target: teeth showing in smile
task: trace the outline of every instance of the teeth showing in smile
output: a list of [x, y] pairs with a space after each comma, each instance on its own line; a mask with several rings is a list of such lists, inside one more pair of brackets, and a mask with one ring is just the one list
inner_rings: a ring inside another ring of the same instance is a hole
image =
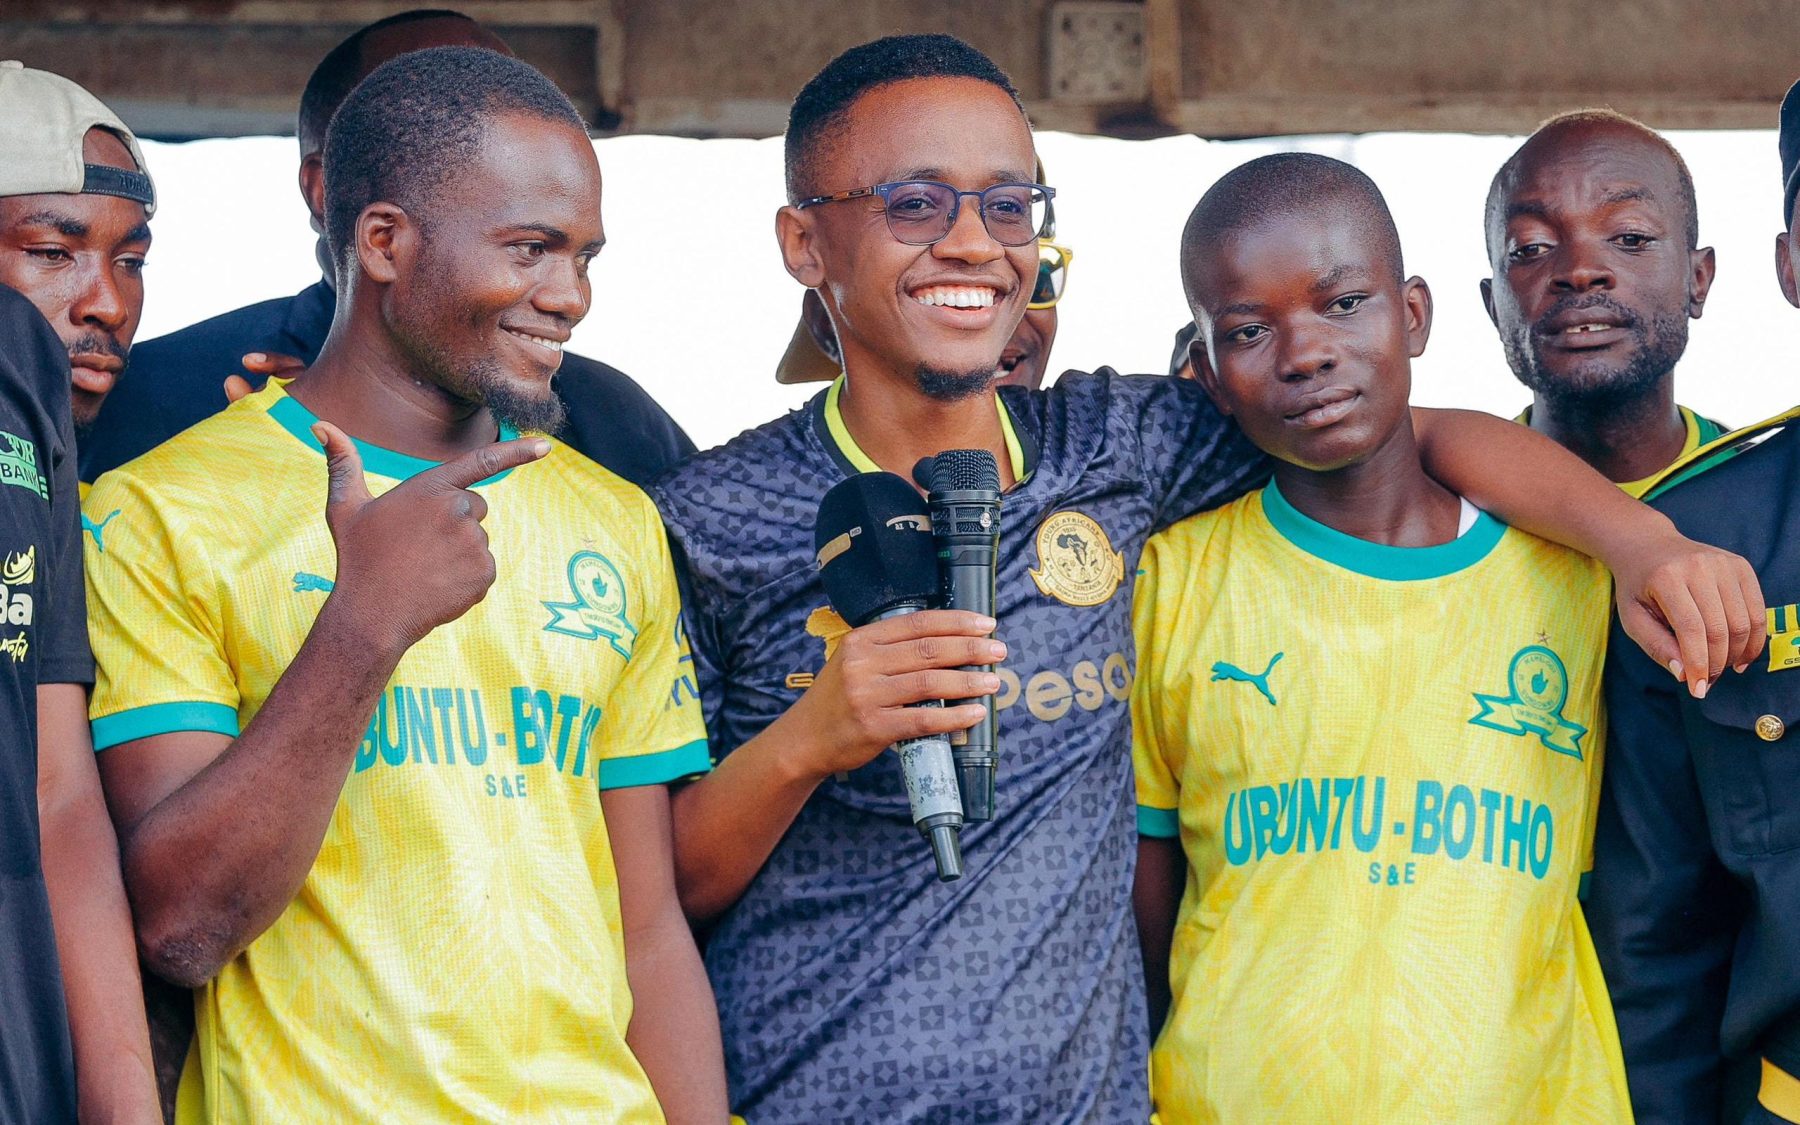
[[1589, 324], [1579, 324], [1563, 329], [1563, 334], [1581, 334], [1607, 330], [1616, 326], [1602, 323], [1593, 323]]
[[984, 308], [992, 306], [996, 295], [994, 290], [986, 287], [939, 286], [917, 291], [913, 294], [916, 301], [924, 305], [963, 308]]
[[508, 328], [503, 330], [516, 337], [538, 346], [552, 353], [560, 354], [562, 347], [562, 342], [552, 339], [529, 334]]

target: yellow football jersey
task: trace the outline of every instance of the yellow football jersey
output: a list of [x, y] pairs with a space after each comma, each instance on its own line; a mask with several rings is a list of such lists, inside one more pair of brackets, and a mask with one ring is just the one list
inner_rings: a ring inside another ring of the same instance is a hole
[[1163, 1122], [1624, 1122], [1631, 1115], [1610, 1005], [1576, 896], [1590, 850], [1603, 740], [1601, 681], [1611, 583], [1600, 564], [1480, 516], [1465, 534], [1444, 545], [1408, 550], [1357, 540], [1299, 514], [1273, 484], [1224, 508], [1188, 519], [1149, 541], [1134, 602], [1139, 664], [1132, 699], [1140, 826], [1146, 836], [1179, 837], [1190, 867], [1171, 949], [1172, 1010], [1152, 1053], [1153, 1097]]
[[[708, 769], [709, 759], [664, 531], [652, 505], [638, 489], [557, 442], [546, 458], [481, 482], [498, 579], [480, 604], [410, 649], [378, 701], [311, 873], [281, 917], [196, 995], [198, 1040], [181, 1081], [178, 1121], [662, 1121], [651, 1087], [624, 1039], [631, 1011], [612, 855], [599, 801], [601, 789], [660, 783]], [[98, 675], [91, 708], [97, 749], [165, 732], [203, 730], [234, 735], [253, 718], [301, 644], [334, 582], [335, 550], [323, 518], [327, 470], [309, 412], [276, 382], [96, 482], [88, 501], [87, 577]], [[370, 490], [378, 495], [432, 463], [362, 444]], [[418, 566], [432, 566], [432, 541], [420, 537]]]

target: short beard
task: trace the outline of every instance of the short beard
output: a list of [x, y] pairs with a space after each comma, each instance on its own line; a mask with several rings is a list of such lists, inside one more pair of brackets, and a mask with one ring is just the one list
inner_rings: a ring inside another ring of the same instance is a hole
[[1572, 377], [1553, 374], [1542, 361], [1540, 337], [1528, 327], [1516, 337], [1503, 340], [1505, 356], [1517, 379], [1554, 410], [1594, 416], [1612, 413], [1648, 395], [1672, 372], [1686, 348], [1689, 325], [1685, 314], [1665, 314], [1638, 319], [1630, 328], [1636, 348], [1626, 366], [1614, 372], [1592, 373], [1578, 369]]
[[491, 359], [481, 360], [465, 370], [458, 370], [438, 348], [411, 332], [402, 329], [396, 333], [403, 349], [415, 365], [429, 373], [429, 381], [456, 399], [486, 407], [500, 424], [519, 431], [554, 435], [560, 433], [566, 421], [564, 405], [550, 384], [540, 398], [525, 392], [505, 375], [498, 363]]
[[939, 402], [952, 403], [976, 396], [989, 387], [996, 379], [996, 366], [968, 372], [952, 372], [921, 365], [915, 371], [916, 381], [921, 391], [928, 397]]
[[481, 402], [503, 426], [511, 426], [515, 431], [555, 435], [560, 433], [566, 422], [566, 411], [552, 384], [541, 397], [523, 393], [520, 387], [500, 374], [496, 366], [484, 363], [478, 365], [467, 374], [467, 381], [477, 401]]

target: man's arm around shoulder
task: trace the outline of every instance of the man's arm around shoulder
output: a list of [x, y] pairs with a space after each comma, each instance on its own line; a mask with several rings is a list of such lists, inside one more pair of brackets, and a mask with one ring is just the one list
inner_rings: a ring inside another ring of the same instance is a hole
[[1512, 525], [1605, 562], [1614, 574], [1619, 617], [1628, 636], [1699, 698], [1727, 667], [1745, 667], [1762, 649], [1765, 637], [1763, 598], [1757, 577], [1743, 558], [1682, 536], [1666, 516], [1633, 499], [1560, 445], [1526, 427], [1475, 411], [1415, 408], [1412, 413], [1423, 465], [1434, 479]]

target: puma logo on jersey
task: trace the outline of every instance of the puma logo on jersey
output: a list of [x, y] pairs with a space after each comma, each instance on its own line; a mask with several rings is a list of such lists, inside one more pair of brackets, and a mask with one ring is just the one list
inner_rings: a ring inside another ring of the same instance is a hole
[[105, 553], [103, 535], [107, 524], [121, 513], [121, 509], [114, 509], [97, 523], [93, 522], [84, 512], [81, 516], [82, 530], [92, 536], [99, 553]]
[[309, 572], [300, 571], [293, 575], [293, 592], [297, 593], [312, 592], [331, 592], [334, 588], [334, 581]]
[[1251, 674], [1227, 662], [1221, 661], [1213, 664], [1211, 682], [1232, 681], [1248, 683], [1255, 687], [1273, 707], [1278, 702], [1269, 685], [1269, 677], [1274, 667], [1284, 656], [1284, 652], [1277, 652], [1271, 659], [1262, 674]]

